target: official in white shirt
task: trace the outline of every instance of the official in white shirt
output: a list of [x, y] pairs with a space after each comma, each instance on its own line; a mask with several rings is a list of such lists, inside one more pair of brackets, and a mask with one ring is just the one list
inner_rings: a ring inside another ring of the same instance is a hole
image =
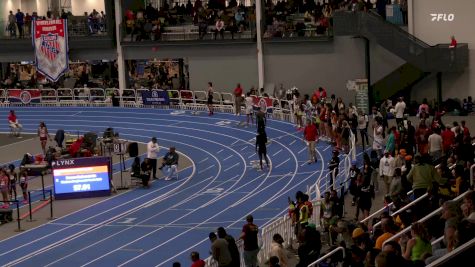
[[386, 194], [389, 194], [391, 181], [394, 175], [395, 164], [395, 160], [390, 154], [388, 150], [385, 150], [385, 152], [384, 157], [381, 158], [379, 168], [379, 172], [380, 176], [383, 180], [386, 186]]
[[405, 108], [406, 110], [406, 105], [401, 96], [398, 100], [398, 102], [395, 106], [395, 114], [397, 126], [401, 125], [403, 123]]
[[156, 137], [153, 137], [149, 143], [148, 141], [147, 148], [147, 157], [152, 167], [152, 171], [153, 179], [157, 179], [156, 175], [157, 165], [157, 160], [159, 149], [159, 148]]

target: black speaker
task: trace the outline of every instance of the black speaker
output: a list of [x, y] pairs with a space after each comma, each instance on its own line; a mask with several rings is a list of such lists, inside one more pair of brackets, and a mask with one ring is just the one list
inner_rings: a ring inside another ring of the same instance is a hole
[[133, 143], [129, 143], [128, 150], [129, 156], [132, 157], [137, 157], [138, 155], [138, 143], [136, 142], [131, 142]]

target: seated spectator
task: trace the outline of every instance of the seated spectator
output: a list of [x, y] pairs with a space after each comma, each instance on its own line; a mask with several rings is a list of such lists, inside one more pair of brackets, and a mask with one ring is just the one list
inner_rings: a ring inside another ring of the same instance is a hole
[[234, 39], [234, 34], [238, 32], [238, 26], [237, 28], [236, 24], [233, 19], [231, 19], [229, 24], [226, 28], [231, 34], [232, 39]]
[[427, 255], [432, 254], [432, 248], [427, 231], [426, 227], [421, 223], [414, 223], [411, 228], [411, 234], [412, 238], [405, 244], [402, 238], [400, 242], [403, 252], [403, 257], [408, 260], [412, 260], [414, 262], [424, 261]]
[[14, 136], [20, 137], [20, 132], [22, 128], [22, 125], [19, 123], [15, 113], [14, 110], [10, 110], [10, 112], [8, 116], [9, 127], [10, 127]]
[[177, 173], [179, 156], [176, 152], [174, 147], [170, 147], [169, 152], [163, 157], [162, 164], [159, 168], [161, 171], [166, 165], [169, 169], [169, 173], [165, 179], [166, 180], [171, 180], [173, 176], [179, 177]]

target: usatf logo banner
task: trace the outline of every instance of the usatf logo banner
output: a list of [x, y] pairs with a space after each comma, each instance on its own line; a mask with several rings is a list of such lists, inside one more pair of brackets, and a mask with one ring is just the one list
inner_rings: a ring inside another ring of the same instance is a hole
[[62, 19], [58, 19], [56, 20], [37, 20], [33, 22], [33, 42], [35, 53], [35, 63], [38, 71], [47, 77], [51, 81], [56, 82], [68, 69], [69, 64], [68, 51], [67, 21]]

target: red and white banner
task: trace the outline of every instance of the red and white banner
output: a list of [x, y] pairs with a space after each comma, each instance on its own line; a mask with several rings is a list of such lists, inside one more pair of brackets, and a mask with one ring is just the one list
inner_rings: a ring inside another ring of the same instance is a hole
[[51, 81], [56, 82], [68, 69], [69, 64], [68, 51], [68, 41], [67, 24], [66, 20], [60, 19], [55, 20], [35, 20], [33, 23], [33, 42], [35, 53], [35, 63], [38, 71], [47, 77]]

